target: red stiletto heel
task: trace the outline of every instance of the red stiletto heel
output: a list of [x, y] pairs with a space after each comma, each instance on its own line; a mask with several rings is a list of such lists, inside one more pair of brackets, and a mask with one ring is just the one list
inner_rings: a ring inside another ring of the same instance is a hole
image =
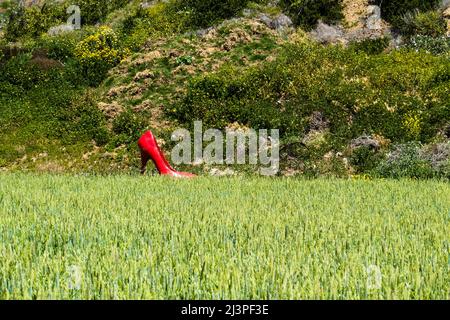
[[165, 175], [180, 178], [192, 178], [196, 175], [189, 173], [183, 172], [179, 172], [172, 168], [172, 167], [167, 160], [164, 155], [151, 131], [148, 131], [142, 135], [138, 142], [138, 145], [141, 151], [141, 173], [144, 174], [146, 170], [147, 162], [151, 159], [155, 165], [160, 175]]

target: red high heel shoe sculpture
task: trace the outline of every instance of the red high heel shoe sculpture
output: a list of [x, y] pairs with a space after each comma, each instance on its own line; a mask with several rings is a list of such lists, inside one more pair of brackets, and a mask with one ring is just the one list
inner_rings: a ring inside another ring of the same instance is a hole
[[145, 173], [147, 164], [150, 159], [152, 160], [156, 167], [160, 175], [165, 175], [178, 178], [192, 178], [196, 176], [190, 173], [182, 172], [178, 172], [172, 168], [166, 159], [157, 142], [154, 136], [151, 131], [148, 131], [139, 139], [138, 144], [141, 151], [141, 174]]

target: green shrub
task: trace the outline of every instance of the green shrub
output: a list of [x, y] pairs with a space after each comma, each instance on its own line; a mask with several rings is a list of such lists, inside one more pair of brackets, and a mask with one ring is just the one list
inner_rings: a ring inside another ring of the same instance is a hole
[[407, 36], [421, 35], [433, 37], [445, 36], [447, 31], [447, 24], [440, 11], [430, 11], [426, 12], [414, 11], [415, 12], [410, 12], [403, 16], [402, 22], [399, 26], [400, 31]]
[[258, 128], [288, 128], [282, 120], [287, 115], [278, 113], [278, 109], [276, 104], [272, 103], [271, 99], [259, 99], [256, 86], [260, 85], [262, 86], [267, 85], [266, 79], [266, 75], [254, 71], [250, 71], [241, 77], [236, 77], [236, 70], [230, 68], [224, 69], [221, 73], [196, 79], [192, 82], [189, 88], [189, 92], [182, 103], [177, 106], [172, 112], [173, 115], [184, 122], [191, 123], [198, 119], [204, 120], [205, 125], [210, 127], [225, 128], [228, 124], [236, 122]]
[[379, 164], [382, 159], [382, 153], [369, 147], [364, 146], [354, 149], [350, 157], [350, 163], [357, 171], [357, 173], [364, 173], [369, 172], [376, 168]]
[[3, 47], [0, 41], [0, 65], [2, 64], [4, 59], [5, 59], [5, 54], [2, 49]]
[[7, 22], [8, 18], [7, 10], [6, 6], [5, 8], [2, 7], [2, 3], [0, 3], [0, 9], [3, 9], [1, 10], [0, 11], [0, 32]]
[[127, 110], [114, 119], [113, 124], [113, 132], [117, 135], [113, 141], [114, 145], [117, 146], [124, 144], [131, 145], [138, 140], [144, 129], [146, 128], [147, 124], [145, 117], [130, 110]]
[[55, 116], [55, 132], [56, 136], [66, 143], [75, 143], [80, 141], [87, 141], [94, 140], [99, 145], [105, 145], [109, 140], [109, 134], [106, 125], [106, 121], [104, 116], [97, 106], [95, 97], [88, 92], [84, 94], [74, 94], [69, 92], [70, 95], [65, 102], [65, 107], [59, 109]]
[[131, 1], [127, 0], [104, 0], [100, 1], [96, 0], [78, 0], [76, 4], [80, 7], [81, 13], [82, 24], [86, 24], [93, 25], [100, 22], [103, 22], [107, 15], [113, 11], [123, 7]]
[[405, 177], [412, 178], [450, 178], [450, 142], [440, 143], [434, 143], [423, 146], [417, 142], [412, 142], [405, 144], [401, 144], [394, 147], [385, 160], [380, 163], [375, 170], [375, 174], [389, 178], [401, 178]]
[[2, 71], [0, 74], [0, 82], [8, 82], [14, 86], [18, 86], [26, 90], [33, 88], [49, 78], [49, 73], [45, 72], [41, 70], [35, 65], [30, 63], [31, 59], [31, 54], [21, 54], [8, 60], [2, 67]]
[[12, 135], [10, 130], [3, 132], [6, 136], [11, 135], [11, 139], [7, 143], [12, 144], [19, 142], [25, 145], [37, 145], [43, 141], [58, 140], [66, 144], [72, 144], [94, 140], [99, 144], [104, 143], [107, 131], [106, 122], [103, 115], [96, 106], [95, 99], [83, 94], [80, 89], [73, 86], [60, 71], [48, 73], [41, 73], [39, 81], [30, 80], [24, 85], [24, 80], [19, 78], [5, 82], [0, 79], [0, 104], [2, 111], [0, 115], [0, 122], [5, 123], [6, 128], [14, 128]]
[[441, 3], [441, 0], [376, 0], [372, 2], [381, 7], [382, 17], [386, 20], [394, 25], [394, 27], [400, 27], [403, 23], [402, 18], [407, 14], [417, 10], [424, 12], [434, 9]]
[[49, 58], [61, 61], [65, 61], [75, 57], [75, 49], [77, 45], [80, 40], [80, 34], [76, 33], [67, 33], [61, 35], [53, 36], [43, 35], [38, 41], [36, 45], [41, 48], [45, 48], [47, 50]]
[[18, 98], [22, 95], [24, 94], [24, 90], [22, 87], [12, 84], [8, 81], [6, 81], [3, 79], [4, 80], [0, 80], [0, 99], [9, 100], [7, 99], [13, 100]]
[[430, 163], [420, 157], [420, 152], [422, 145], [416, 142], [412, 142], [406, 144], [398, 145], [394, 148], [385, 160], [376, 168], [375, 172], [382, 177], [393, 178], [402, 178], [406, 177], [411, 178], [431, 178], [435, 176], [435, 173]]
[[[250, 0], [225, 0], [221, 1], [213, 0], [175, 0], [173, 5], [174, 5], [176, 11], [185, 11], [189, 13], [188, 25], [191, 27], [206, 27], [214, 24], [222, 20], [236, 16], [240, 11], [246, 7]], [[254, 0], [251, 2], [266, 2], [263, 0]]]
[[66, 8], [59, 4], [55, 3], [46, 3], [44, 6], [40, 7], [35, 6], [25, 7], [15, 4], [10, 10], [7, 24], [5, 30], [5, 38], [9, 41], [15, 41], [19, 38], [26, 36], [33, 37], [37, 37], [46, 32], [52, 26], [59, 25], [66, 22], [67, 19]]
[[120, 29], [121, 40], [124, 46], [134, 51], [138, 51], [147, 41], [160, 37], [164, 37], [174, 33], [180, 32], [186, 27], [185, 16], [183, 12], [177, 11], [175, 7], [169, 4], [161, 2], [154, 5], [146, 9], [139, 8], [135, 13], [130, 15], [124, 20]]
[[317, 23], [319, 19], [327, 23], [337, 22], [343, 18], [342, 12], [343, 8], [343, 0], [316, 0], [312, 1], [308, 0], [280, 0], [281, 4], [284, 8], [292, 17], [295, 24], [307, 29], [312, 29]]
[[352, 43], [350, 44], [350, 48], [358, 52], [364, 52], [368, 54], [380, 54], [382, 53], [388, 48], [390, 43], [390, 39], [387, 37], [380, 37], [382, 38], [371, 39], [367, 39], [357, 42]]

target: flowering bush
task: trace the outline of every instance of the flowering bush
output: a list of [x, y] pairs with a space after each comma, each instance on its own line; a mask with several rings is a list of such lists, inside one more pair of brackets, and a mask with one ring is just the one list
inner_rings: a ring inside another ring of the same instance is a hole
[[450, 37], [443, 36], [441, 37], [434, 37], [421, 35], [417, 35], [410, 38], [407, 46], [412, 49], [416, 51], [423, 50], [436, 55], [446, 54], [450, 53]]
[[90, 84], [93, 85], [98, 84], [104, 77], [109, 69], [116, 65], [130, 53], [128, 49], [121, 50], [117, 37], [113, 30], [108, 27], [100, 27], [98, 32], [89, 36], [80, 42], [78, 44], [75, 49], [75, 56], [80, 64], [82, 69], [83, 74]]
[[412, 139], [419, 139], [422, 129], [421, 122], [422, 120], [420, 114], [416, 112], [412, 112], [414, 113], [409, 113], [405, 115], [404, 115], [402, 123], [405, 131], [406, 136]]

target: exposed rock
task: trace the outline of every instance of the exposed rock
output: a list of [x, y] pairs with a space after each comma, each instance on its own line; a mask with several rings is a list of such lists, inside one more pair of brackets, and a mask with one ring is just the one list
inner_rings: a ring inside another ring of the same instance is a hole
[[328, 25], [320, 21], [315, 29], [309, 34], [315, 39], [321, 43], [330, 44], [344, 44], [361, 41], [367, 39], [375, 39], [388, 36], [393, 37], [392, 31], [389, 24], [384, 21], [381, 17], [381, 10], [379, 6], [373, 5], [369, 5], [369, 1], [365, 0], [344, 0], [345, 29], [342, 25]]
[[366, 13], [369, 0], [343, 0], [343, 4], [344, 8], [343, 13], [345, 19], [346, 25], [348, 25], [349, 29], [360, 29], [364, 27], [364, 19], [362, 18]]
[[229, 51], [234, 48], [237, 44], [242, 43], [249, 43], [253, 41], [252, 37], [245, 31], [241, 29], [234, 29], [226, 39], [224, 44], [222, 46], [222, 50], [227, 51]]
[[161, 58], [162, 56], [161, 52], [157, 50], [153, 51], [152, 51], [145, 54], [136, 59], [132, 62], [132, 66], [139, 66], [144, 64], [149, 63], [156, 59]]
[[372, 137], [373, 136], [362, 136], [358, 138], [351, 141], [351, 148], [354, 149], [356, 149], [360, 147], [368, 147], [368, 148], [377, 150], [381, 148], [380, 142]]
[[447, 11], [450, 10], [450, 0], [442, 0], [441, 7], [443, 9], [447, 9]]
[[381, 30], [383, 27], [383, 22], [381, 18], [381, 11], [380, 7], [375, 5], [372, 5], [367, 8], [368, 17], [366, 20], [366, 27], [370, 30]]
[[337, 26], [331, 26], [326, 24], [321, 21], [320, 20], [317, 26], [310, 34], [312, 37], [321, 43], [329, 43], [331, 44], [336, 43], [340, 43], [345, 42], [344, 35], [344, 33], [341, 27]]
[[135, 75], [134, 80], [136, 82], [145, 79], [153, 78], [154, 77], [154, 73], [149, 70], [145, 70], [141, 72], [139, 72]]
[[122, 86], [120, 86], [111, 88], [107, 94], [107, 97], [112, 98], [116, 97], [121, 95], [128, 90], [128, 86], [124, 85]]
[[110, 103], [108, 103], [110, 104], [101, 102], [99, 103], [98, 104], [98, 108], [104, 113], [106, 117], [110, 119], [114, 119], [118, 115], [124, 111], [123, 107], [116, 102]]
[[214, 47], [208, 47], [206, 48], [200, 48], [198, 52], [196, 53], [201, 57], [206, 58], [218, 51], [218, 49]]
[[259, 17], [259, 21], [261, 22], [272, 29], [277, 30], [281, 30], [287, 28], [289, 28], [293, 26], [293, 22], [292, 21], [289, 17], [284, 14], [279, 15], [273, 19], [268, 16], [265, 14], [261, 14]]
[[281, 14], [272, 21], [271, 26], [272, 29], [278, 30], [292, 27], [293, 25], [293, 23], [291, 19], [287, 16], [283, 14]]
[[199, 37], [204, 37], [211, 33], [211, 32], [215, 30], [215, 28], [214, 27], [210, 27], [208, 28], [197, 30], [195, 34]]
[[449, 0], [447, 4], [448, 8], [444, 10], [443, 15], [445, 19], [446, 17], [447, 21], [447, 31], [448, 29], [447, 35], [450, 36], [450, 0]]
[[50, 36], [55, 36], [66, 33], [71, 32], [75, 30], [75, 28], [73, 25], [65, 24], [64, 25], [56, 26], [49, 29], [47, 33]]
[[445, 11], [444, 9], [443, 16], [446, 18], [450, 18], [450, 7], [448, 7]]
[[264, 24], [269, 27], [271, 26], [272, 20], [270, 17], [265, 14], [261, 14], [259, 17], [259, 21], [260, 21]]
[[421, 158], [427, 161], [431, 164], [434, 169], [438, 170], [442, 167], [448, 164], [450, 160], [450, 142], [444, 142], [446, 143], [441, 143], [429, 145], [423, 148], [420, 152]]

